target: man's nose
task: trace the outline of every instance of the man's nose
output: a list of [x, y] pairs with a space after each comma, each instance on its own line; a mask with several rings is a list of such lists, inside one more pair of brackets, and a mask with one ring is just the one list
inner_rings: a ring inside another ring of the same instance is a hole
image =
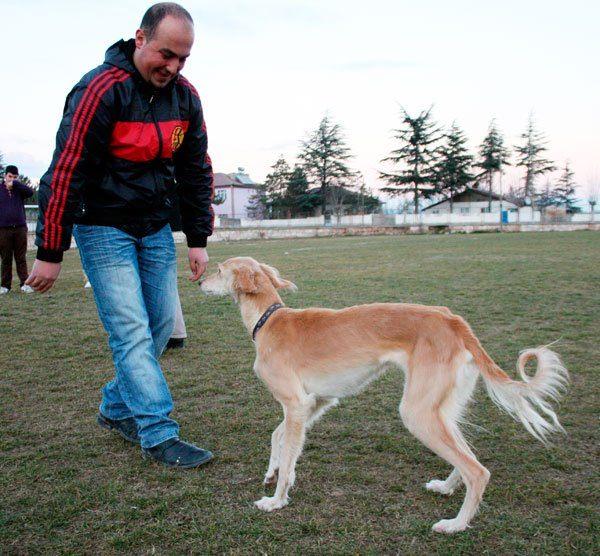
[[167, 64], [167, 68], [169, 72], [173, 75], [177, 74], [179, 70], [180, 65], [178, 60], [172, 60]]

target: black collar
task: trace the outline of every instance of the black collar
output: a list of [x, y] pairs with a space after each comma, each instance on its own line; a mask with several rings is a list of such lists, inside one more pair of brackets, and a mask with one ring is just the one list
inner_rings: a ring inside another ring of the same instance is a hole
[[272, 314], [277, 310], [283, 307], [284, 305], [280, 303], [275, 303], [268, 307], [267, 309], [259, 319], [254, 328], [252, 334], [252, 338], [254, 342], [257, 333], [264, 325]]

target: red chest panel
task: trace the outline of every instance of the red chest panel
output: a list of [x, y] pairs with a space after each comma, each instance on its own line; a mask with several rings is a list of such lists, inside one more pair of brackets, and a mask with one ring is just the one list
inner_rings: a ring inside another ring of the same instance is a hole
[[[113, 129], [109, 148], [111, 154], [115, 157], [135, 162], [146, 162], [159, 157], [170, 159], [182, 144], [186, 132], [189, 126], [189, 121], [172, 120], [155, 123], [151, 122], [117, 122]], [[162, 141], [162, 150], [159, 156], [159, 149]]]

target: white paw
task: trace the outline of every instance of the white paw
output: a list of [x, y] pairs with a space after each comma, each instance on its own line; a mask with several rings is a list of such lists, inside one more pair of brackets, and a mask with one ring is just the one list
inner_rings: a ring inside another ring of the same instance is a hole
[[264, 478], [263, 483], [263, 484], [267, 485], [271, 485], [276, 484], [278, 479], [278, 475], [277, 472], [267, 472], [267, 473]]
[[445, 481], [437, 480], [432, 480], [425, 484], [425, 488], [430, 491], [431, 491], [446, 495], [450, 495], [454, 493], [454, 489], [447, 486]]
[[281, 508], [287, 505], [287, 500], [282, 500], [275, 497], [267, 497], [265, 496], [259, 500], [254, 503], [256, 507], [263, 511], [270, 512]]
[[454, 518], [449, 520], [441, 520], [433, 525], [432, 529], [434, 532], [450, 534], [465, 530], [467, 528], [467, 524], [460, 522]]

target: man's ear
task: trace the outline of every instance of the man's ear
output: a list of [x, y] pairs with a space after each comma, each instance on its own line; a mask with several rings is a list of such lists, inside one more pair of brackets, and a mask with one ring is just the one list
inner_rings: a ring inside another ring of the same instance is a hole
[[239, 293], [256, 293], [258, 289], [256, 282], [256, 273], [247, 267], [242, 267], [234, 269], [234, 290]]
[[135, 34], [135, 44], [137, 48], [140, 48], [145, 44], [146, 40], [145, 34], [143, 30], [139, 29], [138, 29]]
[[260, 267], [270, 280], [276, 289], [286, 289], [292, 291], [297, 291], [297, 286], [292, 282], [282, 278], [279, 274], [278, 270], [273, 267], [260, 263]]

